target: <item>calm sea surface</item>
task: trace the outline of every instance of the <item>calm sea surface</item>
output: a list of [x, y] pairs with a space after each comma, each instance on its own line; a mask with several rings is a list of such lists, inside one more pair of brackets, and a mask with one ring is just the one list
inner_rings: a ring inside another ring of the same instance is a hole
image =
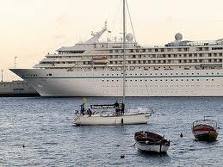
[[[125, 126], [109, 127], [76, 127], [72, 125], [72, 119], [74, 115], [74, 110], [78, 108], [83, 99], [79, 98], [51, 98], [29, 97], [14, 97], [12, 98], [0, 98], [0, 166], [79, 166], [84, 167], [113, 166], [128, 167], [135, 166], [139, 167], [148, 166], [154, 167], [189, 166], [200, 166], [204, 167], [209, 166], [223, 166], [223, 132], [221, 128], [223, 128], [223, 98], [201, 98], [203, 97], [191, 98], [187, 97], [183, 98], [128, 98], [127, 101], [131, 107], [151, 107], [155, 112], [150, 119], [148, 125]], [[171, 140], [171, 146], [167, 155], [153, 155], [143, 154], [136, 150], [134, 146], [134, 131], [145, 130], [158, 132]], [[191, 130], [191, 125], [194, 120], [198, 119], [202, 119], [204, 115], [212, 115], [219, 123], [220, 127], [218, 141], [211, 144], [195, 142]], [[115, 98], [89, 98], [88, 103], [103, 103], [114, 102]], [[122, 154], [126, 155], [124, 159], [119, 158]], [[184, 137], [180, 139], [180, 133], [183, 133]]]

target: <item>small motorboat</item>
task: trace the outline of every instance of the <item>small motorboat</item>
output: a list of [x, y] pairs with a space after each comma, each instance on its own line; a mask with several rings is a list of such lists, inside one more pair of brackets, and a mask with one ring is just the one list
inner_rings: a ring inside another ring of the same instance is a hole
[[204, 141], [211, 142], [216, 141], [218, 135], [217, 128], [218, 128], [217, 126], [217, 122], [215, 120], [207, 119], [206, 120], [207, 115], [206, 117], [205, 115], [204, 120], [198, 120], [193, 122], [192, 131], [194, 135], [196, 140], [200, 141]]
[[162, 136], [158, 134], [146, 131], [139, 131], [141, 132], [136, 132], [134, 137], [136, 142], [135, 146], [138, 150], [146, 152], [157, 153], [167, 153], [167, 149], [168, 150], [170, 145], [170, 141], [167, 140]]

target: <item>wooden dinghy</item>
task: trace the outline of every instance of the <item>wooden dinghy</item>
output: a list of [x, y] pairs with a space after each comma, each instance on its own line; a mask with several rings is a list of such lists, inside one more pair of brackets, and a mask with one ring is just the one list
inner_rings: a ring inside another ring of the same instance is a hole
[[138, 150], [147, 152], [156, 153], [167, 153], [167, 149], [168, 150], [170, 145], [170, 141], [167, 140], [162, 136], [158, 134], [146, 131], [139, 131], [141, 132], [136, 132], [134, 137], [136, 142], [136, 144], [135, 145]]

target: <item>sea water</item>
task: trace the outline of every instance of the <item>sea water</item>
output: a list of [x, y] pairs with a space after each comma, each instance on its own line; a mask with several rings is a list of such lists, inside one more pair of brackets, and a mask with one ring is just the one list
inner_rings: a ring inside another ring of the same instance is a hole
[[[221, 128], [223, 127], [223, 97], [173, 97], [153, 98], [149, 97], [141, 98], [127, 98], [126, 105], [130, 108], [150, 108], [154, 111], [147, 125], [115, 126], [77, 127], [72, 125], [72, 120], [74, 116], [74, 111], [79, 108], [83, 98], [53, 98], [31, 97], [10, 97], [6, 98], [0, 98], [0, 166], [62, 166], [93, 167], [112, 166], [129, 167], [134, 166], [141, 167], [145, 166], [156, 167], [162, 167], [199, 166], [203, 167], [210, 166], [223, 166], [223, 133]], [[144, 130], [160, 133], [172, 142], [167, 155], [155, 155], [140, 153], [134, 146], [134, 132]], [[198, 142], [194, 141], [194, 137], [191, 131], [192, 122], [198, 119], [203, 119], [204, 115], [209, 116], [218, 121], [220, 127], [219, 132], [218, 141], [212, 143]], [[107, 103], [114, 103], [117, 98], [92, 98], [87, 99], [88, 103], [96, 104]], [[183, 137], [179, 137], [182, 132]], [[124, 154], [124, 158], [120, 157]]]

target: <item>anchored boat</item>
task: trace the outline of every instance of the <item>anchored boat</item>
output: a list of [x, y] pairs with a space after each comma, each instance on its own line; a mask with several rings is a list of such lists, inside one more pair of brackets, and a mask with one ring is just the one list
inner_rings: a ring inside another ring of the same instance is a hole
[[143, 124], [147, 124], [148, 120], [150, 116], [150, 112], [146, 112], [138, 110], [133, 111], [129, 112], [123, 108], [121, 108], [125, 105], [121, 103], [113, 103], [115, 104], [97, 105], [91, 105], [91, 107], [86, 110], [82, 111], [77, 111], [74, 118], [74, 124], [77, 125], [90, 125], [88, 126], [97, 125], [124, 125]]
[[169, 141], [162, 136], [158, 134], [146, 131], [138, 131], [140, 132], [136, 132], [134, 138], [136, 142], [135, 146], [138, 150], [147, 152], [158, 153], [167, 153], [167, 149], [168, 150], [170, 145], [170, 141]]
[[207, 115], [206, 117], [205, 115], [204, 120], [200, 120], [194, 121], [192, 127], [192, 131], [194, 135], [196, 140], [200, 141], [204, 141], [211, 142], [216, 141], [218, 135], [217, 128], [218, 128], [217, 123], [215, 120], [207, 119], [206, 120]]

